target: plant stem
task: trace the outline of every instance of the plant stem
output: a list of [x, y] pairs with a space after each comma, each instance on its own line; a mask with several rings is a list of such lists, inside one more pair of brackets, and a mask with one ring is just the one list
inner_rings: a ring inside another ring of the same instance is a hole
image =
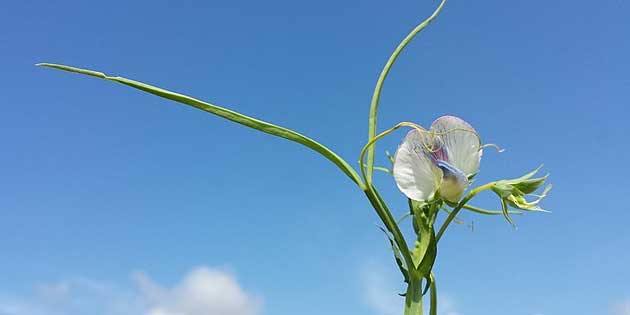
[[[440, 4], [430, 16], [417, 26], [402, 40], [389, 58], [381, 72], [376, 84], [372, 97], [369, 117], [368, 136], [368, 140], [371, 140], [376, 134], [377, 112], [381, 93], [384, 82], [391, 68], [398, 57], [403, 50], [415, 36], [433, 21], [438, 16], [446, 2], [446, 0], [442, 0]], [[367, 177], [370, 181], [373, 173], [374, 159], [374, 152], [375, 148], [371, 147], [368, 152], [367, 159]]]
[[[487, 215], [503, 215], [503, 211], [497, 211], [484, 209], [468, 205], [464, 205], [464, 207], [463, 208], [471, 211], [474, 212]], [[509, 211], [509, 214], [515, 214], [519, 215], [523, 213], [519, 211]]]
[[437, 315], [437, 290], [435, 277], [433, 273], [433, 271], [430, 275], [431, 282], [430, 291], [430, 308], [429, 315]]
[[375, 187], [370, 185], [364, 192], [379, 217], [389, 232], [393, 235], [395, 243], [399, 248], [404, 259], [408, 269], [409, 277], [415, 274], [414, 265], [412, 257], [405, 239], [389, 209], [376, 190]]
[[415, 277], [411, 277], [405, 296], [405, 300], [404, 315], [423, 315], [422, 290], [421, 280]]
[[470, 191], [470, 192], [465, 198], [461, 200], [449, 215], [441, 227], [436, 236], [436, 241], [439, 241], [443, 234], [445, 232], [449, 225], [455, 218], [458, 213], [466, 204], [469, 201], [477, 194], [482, 191], [490, 189], [496, 182], [491, 182], [478, 187], [477, 187]]

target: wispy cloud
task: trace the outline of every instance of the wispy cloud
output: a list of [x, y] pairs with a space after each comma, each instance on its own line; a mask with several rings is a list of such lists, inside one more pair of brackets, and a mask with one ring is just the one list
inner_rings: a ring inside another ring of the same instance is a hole
[[630, 315], [630, 299], [626, 299], [626, 300], [621, 302], [614, 305], [613, 305], [611, 314], [614, 315]]
[[374, 262], [366, 262], [360, 269], [360, 280], [365, 293], [365, 302], [375, 313], [375, 315], [395, 315], [402, 314], [404, 299], [396, 293], [400, 293], [401, 287], [397, 283], [392, 273], [387, 271], [385, 267]]
[[130, 285], [122, 286], [104, 282], [80, 278], [67, 279], [59, 282], [37, 286], [32, 294], [25, 296], [0, 294], [0, 315], [82, 315], [87, 314], [98, 315], [260, 315], [262, 299], [244, 291], [232, 275], [221, 270], [204, 267], [192, 269], [178, 284], [171, 287], [164, 286], [157, 283], [144, 273], [136, 273]]
[[450, 296], [446, 294], [441, 293], [439, 294], [438, 295], [438, 306], [439, 314], [450, 315], [463, 315], [457, 310], [457, 306], [455, 300]]

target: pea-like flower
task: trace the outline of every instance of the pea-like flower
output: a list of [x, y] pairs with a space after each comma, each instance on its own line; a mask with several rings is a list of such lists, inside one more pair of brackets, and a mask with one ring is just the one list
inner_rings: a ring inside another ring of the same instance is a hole
[[478, 172], [482, 153], [482, 145], [478, 135], [471, 125], [458, 117], [450, 116], [442, 116], [434, 121], [429, 130], [415, 129], [408, 133], [397, 150], [394, 158], [393, 173], [398, 187], [408, 198], [418, 201], [427, 201], [437, 197], [452, 202], [457, 202], [470, 183], [469, 179]]

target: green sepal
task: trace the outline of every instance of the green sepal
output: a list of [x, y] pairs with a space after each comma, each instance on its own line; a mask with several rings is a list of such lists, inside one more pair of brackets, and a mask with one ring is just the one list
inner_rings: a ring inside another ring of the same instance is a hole
[[437, 253], [437, 244], [436, 235], [432, 226], [429, 232], [429, 239], [426, 250], [424, 252], [422, 259], [416, 268], [416, 271], [419, 275], [424, 276], [428, 275], [431, 272], [436, 259]]
[[510, 216], [508, 210], [508, 206], [506, 201], [504, 200], [506, 199], [501, 199], [501, 206], [503, 214], [505, 218], [511, 225], [515, 227], [515, 225]]
[[543, 185], [544, 185], [547, 179], [548, 179], [548, 175], [547, 175], [543, 177], [530, 179], [514, 184], [513, 183], [514, 187], [518, 188], [522, 193], [527, 194], [531, 194]]
[[532, 171], [518, 178], [513, 179], [509, 180], [505, 180], [506, 182], [511, 183], [516, 183], [524, 181], [529, 179], [535, 175], [543, 166], [544, 165], [540, 165], [539, 167]]
[[545, 212], [549, 213], [550, 211], [546, 210], [542, 208], [538, 205], [541, 200], [546, 197], [546, 196], [553, 186], [550, 183], [543, 191], [541, 195], [537, 196], [538, 198], [532, 201], [528, 201], [523, 195], [512, 195], [505, 199], [508, 204], [513, 207], [519, 209], [526, 211]]
[[491, 187], [492, 191], [496, 193], [499, 197], [503, 199], [508, 197], [514, 193], [517, 189], [511, 184], [510, 185], [507, 181], [501, 180], [503, 181], [498, 181]]
[[431, 270], [435, 261], [437, 253], [437, 245], [434, 227], [421, 226], [421, 233], [419, 234], [412, 252], [412, 257], [417, 273], [421, 276], [426, 276]]
[[417, 237], [414, 248], [411, 253], [415, 268], [417, 273], [420, 277], [424, 277], [430, 273], [437, 254], [437, 242], [435, 236], [435, 231], [433, 227], [433, 223], [442, 204], [438, 202], [421, 203], [409, 199], [410, 212], [412, 210], [414, 227]]

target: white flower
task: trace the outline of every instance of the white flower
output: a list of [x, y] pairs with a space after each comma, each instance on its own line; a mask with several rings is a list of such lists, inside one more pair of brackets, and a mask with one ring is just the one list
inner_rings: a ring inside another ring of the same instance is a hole
[[439, 197], [451, 202], [458, 201], [469, 184], [469, 177], [478, 172], [482, 150], [480, 139], [475, 130], [466, 122], [459, 118], [452, 116], [442, 116], [434, 121], [429, 131], [414, 129], [408, 133], [396, 152], [393, 169], [394, 176], [398, 187], [408, 198], [418, 201], [423, 201], [433, 199], [437, 191]]

